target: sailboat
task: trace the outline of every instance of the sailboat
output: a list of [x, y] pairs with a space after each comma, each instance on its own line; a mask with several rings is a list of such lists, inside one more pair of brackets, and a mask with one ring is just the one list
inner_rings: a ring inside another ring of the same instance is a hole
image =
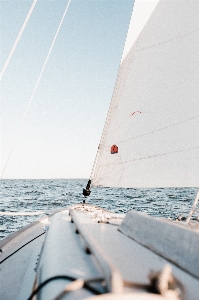
[[[0, 242], [1, 254], [1, 299], [104, 299], [124, 299], [139, 300], [178, 299], [197, 300], [199, 293], [199, 231], [197, 222], [177, 222], [161, 218], [156, 218], [132, 210], [126, 214], [117, 214], [86, 203], [82, 203], [55, 212], [23, 228], [4, 239]], [[85, 196], [89, 196], [91, 186], [134, 188], [145, 187], [198, 187], [199, 149], [198, 140], [199, 132], [198, 97], [199, 87], [198, 82], [199, 16], [199, 2], [192, 0], [171, 1], [161, 0], [146, 1], [136, 0], [134, 6], [121, 62], [110, 106], [90, 179], [84, 191]], [[198, 199], [196, 195], [195, 206]]]

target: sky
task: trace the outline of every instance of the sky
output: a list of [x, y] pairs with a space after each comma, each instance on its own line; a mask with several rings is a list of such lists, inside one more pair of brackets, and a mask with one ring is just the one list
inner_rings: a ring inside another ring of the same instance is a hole
[[[69, 0], [38, 0], [7, 68], [1, 81], [1, 147], [1, 173], [4, 179], [85, 178], [89, 178], [99, 143], [115, 83], [125, 41], [134, 0], [72, 0], [69, 7], [37, 89], [25, 118], [21, 129], [19, 130], [21, 123], [45, 60], [67, 4]], [[1, 71], [10, 52], [34, 0], [0, 0], [1, 8]], [[3, 173], [7, 160], [8, 162], [5, 170]], [[12, 152], [8, 161], [8, 159], [12, 148]]]

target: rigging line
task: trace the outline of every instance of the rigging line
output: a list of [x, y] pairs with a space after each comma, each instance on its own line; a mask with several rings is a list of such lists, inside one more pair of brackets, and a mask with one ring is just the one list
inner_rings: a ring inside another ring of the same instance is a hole
[[21, 122], [18, 128], [13, 146], [11, 149], [9, 154], [7, 160], [0, 178], [0, 181], [3, 177], [3, 175], [5, 171], [9, 160], [17, 142], [22, 129], [22, 127], [29, 109], [33, 99], [38, 86], [41, 78], [43, 74], [44, 70], [49, 58], [54, 45], [59, 32], [61, 27], [67, 11], [69, 7], [71, 0], [69, 0], [66, 7], [63, 15], [57, 30], [52, 43], [49, 51], [46, 58], [40, 73], [35, 86], [26, 109]]
[[[176, 153], [189, 151], [199, 149], [199, 146], [191, 148], [177, 150], [169, 152], [162, 153], [150, 155], [145, 157], [137, 158], [131, 160], [127, 160], [122, 162], [123, 164], [126, 163], [142, 160], [148, 159], [152, 158], [157, 157], [168, 155]], [[118, 163], [109, 163], [107, 164], [101, 165], [101, 167], [116, 165]]]
[[38, 0], [34, 0], [30, 9], [22, 26], [18, 35], [10, 52], [4, 65], [0, 74], [0, 80], [1, 80], [11, 59], [14, 52], [17, 46], [18, 42], [19, 42], [25, 28], [31, 15]]

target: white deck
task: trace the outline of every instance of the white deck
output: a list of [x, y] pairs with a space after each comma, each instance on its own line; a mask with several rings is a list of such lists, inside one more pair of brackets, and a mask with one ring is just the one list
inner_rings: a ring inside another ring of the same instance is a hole
[[44, 226], [49, 223], [47, 217], [38, 222], [35, 222], [33, 226], [27, 226], [25, 230], [23, 229], [15, 233], [6, 239], [1, 241], [0, 245], [3, 252], [1, 253], [0, 258], [1, 263], [0, 270], [0, 284], [1, 282], [0, 291], [0, 299], [6, 300], [13, 299], [27, 299], [32, 289], [35, 278], [35, 270], [37, 261], [46, 235], [44, 230]]
[[[118, 299], [170, 299], [170, 298], [152, 294], [146, 294], [145, 288], [131, 287], [126, 287], [125, 282], [146, 285], [151, 284], [148, 277], [151, 271], [161, 271], [168, 261], [125, 235], [118, 230], [119, 225], [123, 219], [123, 215], [109, 213], [86, 205], [80, 206], [80, 210], [84, 207], [87, 213], [75, 209], [71, 211], [67, 210], [60, 212], [49, 218], [50, 224], [47, 234], [43, 232], [44, 223], [38, 222], [31, 227], [17, 235], [12, 239], [7, 239], [7, 243], [2, 248], [1, 261], [10, 255], [12, 255], [1, 263], [1, 282], [0, 299], [8, 300], [13, 299], [25, 300], [30, 296], [35, 279], [37, 286], [51, 277], [59, 275], [68, 275], [73, 277], [86, 279], [91, 278], [104, 278], [106, 281], [106, 290], [115, 294], [104, 295], [98, 299], [107, 299], [108, 296], [117, 298], [116, 295], [122, 291]], [[199, 280], [185, 271], [171, 263], [169, 263], [172, 267], [172, 273], [180, 282], [183, 286], [186, 293], [184, 299], [191, 300], [198, 300], [199, 288]], [[54, 299], [64, 288], [70, 281], [62, 280], [55, 280], [44, 286], [39, 294], [39, 299]], [[91, 292], [85, 289], [77, 291], [71, 292], [63, 297], [63, 299], [82, 299], [95, 296]], [[104, 289], [97, 283], [93, 286], [102, 292]], [[14, 252], [21, 247], [20, 251]], [[24, 246], [29, 240], [31, 242]], [[91, 252], [90, 255], [85, 252]], [[73, 221], [71, 224], [71, 217]]]

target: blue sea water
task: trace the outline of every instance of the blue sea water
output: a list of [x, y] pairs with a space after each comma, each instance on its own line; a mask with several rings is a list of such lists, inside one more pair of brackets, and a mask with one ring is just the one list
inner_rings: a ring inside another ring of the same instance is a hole
[[[125, 213], [132, 209], [139, 211], [145, 212], [156, 217], [162, 217], [174, 219], [182, 218], [182, 216], [187, 217], [191, 208], [197, 192], [197, 188], [167, 188], [137, 189], [131, 188], [127, 189], [115, 188], [92, 188], [91, 196], [87, 198], [87, 202], [97, 205], [111, 211], [118, 213]], [[63, 208], [72, 204], [81, 203], [84, 198], [82, 194], [82, 189], [86, 187], [87, 180], [83, 179], [52, 179], [48, 180], [2, 180], [0, 190], [0, 212], [18, 212], [23, 211], [27, 212], [36, 211], [42, 211]], [[31, 215], [29, 216], [0, 216], [0, 239], [39, 218]], [[192, 219], [197, 219], [195, 214]]]

